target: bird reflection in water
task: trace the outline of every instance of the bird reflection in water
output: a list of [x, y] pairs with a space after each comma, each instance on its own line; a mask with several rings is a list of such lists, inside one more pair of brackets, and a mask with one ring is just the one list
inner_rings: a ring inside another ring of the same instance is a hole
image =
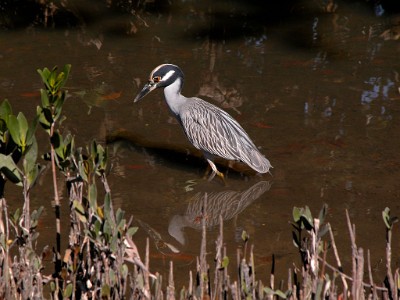
[[211, 228], [219, 224], [220, 215], [225, 222], [235, 217], [262, 195], [270, 189], [271, 185], [269, 181], [262, 181], [255, 184], [246, 190], [242, 192], [227, 190], [220, 192], [207, 192], [209, 193], [200, 192], [196, 193], [190, 200], [186, 212], [182, 215], [174, 215], [169, 224], [168, 231], [180, 244], [185, 245], [184, 228], [189, 227], [196, 229], [201, 229], [202, 225], [202, 220], [204, 217], [207, 228]]

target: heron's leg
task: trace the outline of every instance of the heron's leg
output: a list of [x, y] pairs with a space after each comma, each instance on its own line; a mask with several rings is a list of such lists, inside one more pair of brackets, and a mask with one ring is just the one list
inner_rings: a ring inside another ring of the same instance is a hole
[[222, 179], [224, 183], [226, 183], [225, 180], [224, 174], [218, 171], [217, 167], [216, 166], [213, 161], [207, 158], [207, 161], [212, 170], [212, 173], [209, 178], [208, 181], [210, 181], [217, 175]]
[[210, 164], [207, 164], [207, 167], [203, 177], [203, 179], [205, 179], [209, 176], [210, 172], [211, 171], [212, 171]]

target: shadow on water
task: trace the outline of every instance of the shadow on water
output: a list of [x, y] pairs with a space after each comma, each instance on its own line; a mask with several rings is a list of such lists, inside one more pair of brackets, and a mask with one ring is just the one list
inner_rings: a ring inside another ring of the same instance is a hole
[[[190, 169], [195, 170], [204, 169], [204, 175], [206, 175], [207, 164], [202, 151], [195, 148], [188, 143], [184, 144], [174, 144], [170, 143], [166, 144], [161, 141], [154, 141], [137, 133], [132, 132], [128, 132], [124, 130], [120, 130], [107, 135], [106, 141], [109, 146], [113, 147], [114, 153], [124, 149], [130, 151], [140, 152], [146, 156], [148, 161], [150, 160], [158, 163], [163, 162], [161, 163], [170, 168], [183, 169]], [[255, 171], [245, 164], [238, 161], [228, 161], [218, 157], [214, 159], [218, 167], [222, 166], [221, 171], [226, 174], [230, 171], [229, 178], [236, 178], [247, 175], [251, 176], [256, 175]]]

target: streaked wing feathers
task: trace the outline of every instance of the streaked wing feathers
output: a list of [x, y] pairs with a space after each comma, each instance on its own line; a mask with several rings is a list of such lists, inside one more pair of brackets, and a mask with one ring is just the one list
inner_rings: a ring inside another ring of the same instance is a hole
[[263, 173], [268, 172], [271, 166], [268, 160], [262, 155], [241, 126], [227, 113], [221, 109], [199, 98], [190, 98], [182, 108], [180, 115], [181, 122], [185, 132], [189, 140], [196, 148], [214, 155], [230, 160], [238, 160], [243, 161], [258, 172]]

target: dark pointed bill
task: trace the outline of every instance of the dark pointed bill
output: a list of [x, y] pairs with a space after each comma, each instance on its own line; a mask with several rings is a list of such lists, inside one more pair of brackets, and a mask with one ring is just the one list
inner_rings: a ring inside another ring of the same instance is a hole
[[135, 98], [134, 101], [135, 102], [139, 101], [141, 99], [157, 87], [157, 85], [152, 82], [148, 82], [139, 93]]

